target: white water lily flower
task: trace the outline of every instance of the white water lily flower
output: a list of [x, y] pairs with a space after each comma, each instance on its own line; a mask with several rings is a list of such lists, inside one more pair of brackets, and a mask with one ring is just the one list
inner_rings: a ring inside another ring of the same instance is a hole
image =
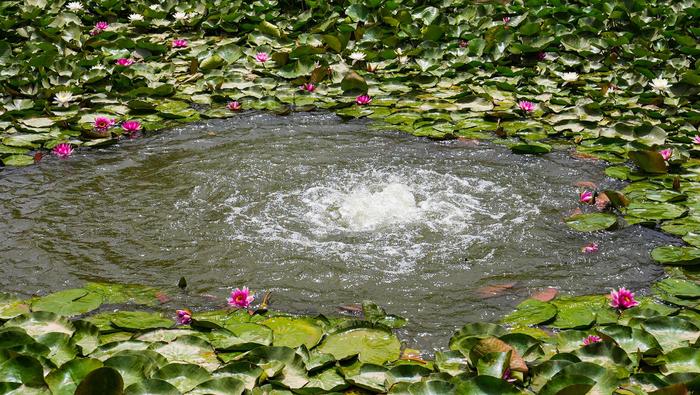
[[66, 6], [68, 10], [73, 11], [79, 11], [83, 10], [83, 6], [81, 3], [76, 1], [71, 1], [73, 2], [69, 2]]
[[134, 13], [129, 15], [129, 20], [132, 22], [139, 21], [143, 21], [144, 19], [144, 17], [140, 14], [139, 14]]
[[668, 91], [670, 87], [669, 81], [663, 78], [659, 77], [651, 80], [650, 84], [653, 90], [660, 93], [661, 92]]
[[161, 9], [160, 5], [158, 4], [153, 4], [149, 6], [150, 9], [154, 11], [157, 11]]
[[579, 78], [579, 74], [575, 72], [565, 72], [560, 75], [562, 79], [566, 82], [573, 82], [578, 80]]
[[67, 91], [60, 91], [62, 92], [57, 92], [54, 97], [54, 103], [62, 107], [67, 107], [71, 104], [70, 103], [74, 98], [72, 93]]
[[349, 55], [349, 56], [352, 60], [357, 61], [361, 61], [365, 59], [366, 55], [365, 53], [361, 52], [354, 52]]
[[184, 12], [177, 12], [173, 14], [173, 18], [177, 21], [182, 20], [184, 20], [188, 18], [188, 14]]

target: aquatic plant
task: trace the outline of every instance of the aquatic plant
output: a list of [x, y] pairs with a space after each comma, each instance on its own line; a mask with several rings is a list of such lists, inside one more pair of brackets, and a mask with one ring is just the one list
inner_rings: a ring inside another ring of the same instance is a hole
[[57, 145], [52, 149], [52, 153], [60, 158], [66, 158], [73, 154], [73, 149], [71, 145], [72, 144], [67, 143], [61, 143]]
[[122, 122], [121, 126], [124, 131], [128, 133], [132, 133], [141, 130], [142, 126], [142, 125], [139, 121], [133, 120], [127, 120], [129, 121]]
[[634, 293], [631, 292], [624, 287], [617, 290], [612, 290], [610, 294], [611, 301], [610, 302], [610, 306], [621, 310], [630, 308], [639, 305], [638, 301], [636, 301], [634, 297]]
[[585, 190], [579, 194], [579, 202], [587, 204], [591, 204], [594, 203], [595, 199], [594, 193], [591, 191]]
[[242, 105], [237, 101], [231, 101], [227, 103], [227, 108], [231, 111], [239, 111], [242, 107]]
[[597, 252], [599, 248], [597, 243], [590, 243], [582, 247], [582, 252], [588, 254]]
[[255, 58], [258, 62], [263, 63], [267, 62], [270, 58], [267, 52], [258, 52], [255, 56]]
[[305, 83], [299, 88], [302, 90], [310, 93], [314, 92], [315, 88], [315, 85], [312, 83]]
[[237, 288], [231, 292], [228, 302], [229, 306], [240, 308], [247, 308], [255, 299], [248, 288], [244, 286], [242, 289]]
[[660, 151], [659, 152], [659, 153], [665, 161], [668, 161], [671, 157], [673, 153], [674, 152], [670, 149], [664, 149]]
[[66, 107], [70, 106], [70, 103], [75, 99], [72, 92], [66, 91], [59, 91], [61, 92], [57, 92], [54, 96], [54, 103], [59, 106], [62, 107]]
[[602, 341], [601, 337], [594, 335], [590, 335], [583, 339], [583, 344], [584, 346], [589, 345], [595, 343], [601, 342]]
[[188, 47], [188, 41], [184, 39], [174, 39], [176, 40], [172, 40], [171, 45], [174, 48], [184, 48]]
[[180, 309], [176, 310], [176, 321], [178, 325], [188, 325], [191, 323], [192, 319], [192, 313], [190, 310], [186, 309]]
[[356, 103], [359, 105], [367, 105], [371, 103], [372, 99], [369, 95], [365, 94], [356, 97]]
[[529, 101], [521, 100], [522, 101], [518, 101], [517, 105], [520, 110], [526, 113], [530, 113], [534, 111], [535, 107], [534, 103]]
[[130, 66], [135, 63], [134, 62], [132, 59], [126, 58], [120, 58], [115, 61], [115, 64], [126, 67]]
[[116, 121], [117, 120], [105, 117], [96, 117], [93, 123], [94, 128], [102, 131], [106, 130], [115, 125]]

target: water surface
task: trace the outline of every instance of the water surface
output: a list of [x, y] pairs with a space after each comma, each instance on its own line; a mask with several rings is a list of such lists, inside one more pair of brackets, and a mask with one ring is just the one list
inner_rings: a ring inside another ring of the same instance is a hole
[[[293, 312], [333, 313], [338, 305], [370, 299], [411, 320], [403, 334], [412, 347], [441, 348], [455, 329], [471, 320], [496, 320], [530, 293], [551, 285], [567, 294], [601, 293], [621, 285], [640, 290], [663, 273], [648, 257], [649, 249], [668, 240], [662, 234], [637, 227], [614, 232], [583, 234], [568, 230], [561, 218], [578, 206], [576, 181], [584, 180], [614, 187], [613, 181], [604, 177], [602, 163], [572, 159], [564, 151], [537, 157], [512, 155], [506, 148], [486, 143], [434, 142], [399, 133], [373, 132], [365, 121], [342, 123], [335, 115], [304, 114], [282, 117], [258, 114], [185, 126], [155, 136], [119, 142], [118, 146], [80, 151], [67, 161], [49, 157], [34, 167], [4, 171], [0, 177], [0, 257], [0, 289], [27, 294], [80, 286], [85, 279], [173, 286], [182, 275], [188, 279], [191, 294], [213, 294], [223, 299], [230, 287], [246, 285], [256, 290], [272, 290], [275, 308]], [[510, 287], [503, 294], [485, 299], [479, 288], [503, 283]], [[174, 302], [212, 308], [214, 301], [183, 295]], [[584, 256], [579, 249], [588, 242], [599, 242], [600, 253]]]

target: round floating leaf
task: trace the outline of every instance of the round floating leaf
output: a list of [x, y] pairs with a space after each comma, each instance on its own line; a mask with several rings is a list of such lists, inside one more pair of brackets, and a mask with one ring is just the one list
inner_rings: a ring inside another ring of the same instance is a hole
[[286, 346], [292, 348], [296, 348], [303, 344], [309, 349], [315, 346], [320, 340], [323, 335], [323, 330], [310, 319], [285, 317], [274, 317], [260, 323], [270, 328], [273, 330], [273, 344], [276, 346]]
[[158, 290], [154, 288], [146, 286], [130, 284], [116, 284], [89, 282], [85, 284], [84, 288], [88, 290], [102, 295], [105, 303], [121, 304], [126, 303], [133, 303], [147, 305], [155, 305], [158, 301], [156, 297]]
[[43, 370], [41, 363], [36, 359], [32, 357], [4, 350], [0, 350], [0, 383], [12, 383], [23, 384], [30, 387], [40, 387], [45, 385]]
[[510, 324], [523, 325], [535, 325], [543, 323], [555, 317], [557, 313], [557, 308], [550, 303], [533, 299], [529, 299], [522, 302], [516, 307], [516, 311], [503, 318], [502, 322]]
[[661, 154], [655, 151], [630, 151], [629, 156], [642, 171], [654, 174], [663, 174], [667, 172], [667, 165]]
[[512, 395], [521, 394], [521, 392], [515, 387], [504, 380], [490, 376], [477, 376], [477, 377], [464, 381], [457, 381], [455, 389], [455, 393], [459, 394], [480, 395]]
[[700, 349], [689, 347], [683, 347], [672, 350], [664, 356], [666, 363], [665, 367], [669, 373], [681, 373], [690, 372], [695, 373], [700, 372]]
[[173, 320], [165, 318], [161, 315], [157, 313], [144, 312], [140, 311], [121, 311], [111, 315], [111, 323], [116, 327], [126, 330], [138, 331], [151, 329], [172, 327], [175, 324]]
[[167, 381], [183, 393], [189, 391], [198, 385], [212, 378], [207, 370], [199, 366], [191, 364], [175, 363], [171, 363], [160, 368], [151, 378]]
[[154, 344], [151, 349], [161, 354], [171, 362], [183, 362], [198, 365], [210, 371], [212, 371], [220, 366], [213, 348], [206, 341], [194, 336], [183, 336], [170, 343], [161, 345], [159, 344]]
[[364, 78], [354, 71], [349, 71], [344, 77], [341, 83], [341, 88], [344, 92], [349, 93], [363, 93], [367, 92], [368, 88], [367, 83]]
[[625, 213], [632, 216], [650, 220], [657, 220], [674, 219], [679, 217], [684, 214], [687, 210], [686, 208], [670, 203], [648, 202], [632, 202], [627, 206]]
[[230, 377], [221, 377], [212, 379], [201, 384], [188, 393], [188, 395], [241, 395], [245, 390], [245, 386], [240, 380]]
[[257, 380], [263, 372], [263, 370], [257, 366], [247, 361], [235, 361], [228, 364], [221, 368], [214, 371], [212, 375], [215, 377], [232, 377], [241, 380], [249, 390], [253, 388], [257, 382]]
[[700, 248], [672, 246], [666, 246], [664, 247], [658, 247], [651, 251], [651, 257], [656, 261], [660, 263], [669, 265], [690, 266], [700, 264]]
[[609, 342], [597, 342], [582, 347], [573, 353], [584, 362], [591, 362], [612, 370], [620, 368], [624, 371], [627, 368], [631, 368], [632, 362], [625, 351], [621, 348]]
[[163, 380], [151, 379], [147, 379], [129, 386], [125, 390], [124, 395], [181, 395], [181, 392], [171, 384]]
[[697, 283], [686, 280], [672, 278], [668, 278], [655, 284], [654, 283], [654, 288], [658, 289], [669, 294], [682, 298], [700, 298], [700, 287]]
[[412, 395], [438, 395], [449, 394], [454, 393], [455, 387], [454, 385], [446, 381], [440, 380], [430, 380], [411, 384], [408, 388], [409, 393]]
[[396, 336], [388, 330], [376, 328], [357, 328], [329, 335], [318, 347], [319, 352], [331, 354], [337, 359], [343, 359], [353, 355], [358, 355], [361, 362], [379, 364], [398, 359], [400, 355], [400, 343]]
[[519, 154], [543, 154], [551, 152], [552, 148], [550, 145], [544, 143], [536, 142], [531, 142], [527, 143], [524, 143], [512, 145], [510, 148], [514, 153]]
[[58, 369], [54, 370], [46, 376], [46, 381], [53, 395], [74, 395], [79, 383], [92, 371], [103, 366], [101, 361], [95, 359], [87, 358], [85, 359], [75, 359], [65, 363]]
[[492, 353], [512, 352], [509, 359], [510, 360], [509, 364], [510, 370], [527, 373], [528, 371], [528, 367], [523, 359], [513, 347], [501, 340], [494, 337], [482, 339], [473, 346], [469, 354], [472, 364], [476, 364], [477, 361], [487, 354]]
[[673, 317], [655, 317], [646, 320], [642, 324], [643, 329], [650, 333], [659, 343], [665, 352], [681, 347], [686, 347], [697, 341], [700, 332], [696, 326], [681, 318]]
[[346, 374], [346, 379], [352, 384], [358, 387], [372, 391], [381, 392], [386, 392], [386, 385], [388, 378], [388, 369], [380, 365], [368, 364], [363, 364], [357, 373], [353, 375]]
[[309, 376], [309, 381], [300, 392], [303, 393], [308, 393], [312, 392], [317, 393], [329, 393], [339, 391], [349, 386], [348, 384], [342, 376], [338, 374], [337, 370], [334, 368], [330, 368], [313, 375]]
[[132, 384], [142, 381], [152, 375], [158, 368], [158, 363], [145, 352], [138, 354], [119, 352], [104, 361], [104, 365], [113, 368], [119, 372], [124, 381], [124, 385], [128, 387]]
[[566, 224], [573, 229], [582, 232], [589, 232], [609, 229], [617, 223], [617, 216], [609, 213], [590, 213], [588, 214], [578, 214], [565, 219]]
[[75, 391], [75, 395], [92, 395], [96, 394], [107, 395], [123, 395], [123, 382], [121, 377], [117, 371], [108, 367], [101, 367], [90, 372], [79, 385]]
[[76, 329], [70, 341], [78, 347], [82, 355], [88, 355], [98, 347], [99, 343], [99, 329], [89, 321], [77, 320], [72, 322]]
[[16, 317], [5, 323], [4, 327], [11, 327], [15, 326], [21, 328], [31, 336], [35, 338], [44, 334], [53, 332], [64, 333], [70, 335], [74, 333], [75, 329], [74, 325], [66, 319], [54, 313], [46, 312], [36, 312], [34, 313], [26, 314]]
[[613, 324], [600, 327], [597, 331], [613, 339], [617, 344], [631, 356], [640, 351], [643, 352], [647, 352], [654, 349], [660, 350], [661, 348], [656, 339], [649, 333], [641, 329], [628, 327], [626, 326]]
[[46, 311], [65, 316], [69, 316], [81, 314], [97, 309], [103, 302], [101, 295], [84, 289], [70, 289], [55, 293], [36, 299], [31, 305], [32, 310], [37, 311]]

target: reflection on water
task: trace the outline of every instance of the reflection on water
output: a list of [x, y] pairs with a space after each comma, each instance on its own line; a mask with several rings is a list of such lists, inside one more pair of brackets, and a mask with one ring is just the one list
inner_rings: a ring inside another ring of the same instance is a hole
[[[192, 295], [210, 293], [223, 299], [229, 287], [247, 285], [256, 290], [273, 290], [275, 308], [299, 312], [333, 312], [336, 306], [371, 298], [389, 311], [412, 319], [404, 334], [422, 348], [441, 347], [456, 328], [471, 320], [494, 320], [533, 291], [552, 285], [567, 293], [603, 292], [622, 285], [639, 290], [663, 272], [647, 257], [650, 248], [665, 241], [664, 235], [638, 227], [598, 234], [581, 234], [568, 230], [560, 219], [578, 205], [575, 181], [586, 180], [613, 187], [600, 165], [554, 153], [542, 157], [514, 156], [505, 148], [488, 144], [469, 147], [458, 142], [439, 143], [396, 133], [375, 133], [362, 122], [341, 123], [332, 115], [300, 114], [288, 117], [257, 115], [185, 126], [157, 136], [120, 143], [118, 147], [82, 151], [69, 160], [46, 159], [35, 167], [5, 171], [0, 178], [0, 211], [2, 222], [0, 281], [1, 289], [32, 293], [80, 285], [85, 280], [132, 282], [172, 288], [181, 275], [187, 277], [192, 294], [175, 299], [179, 305], [210, 306], [212, 302]], [[515, 283], [502, 295], [482, 301], [477, 290], [485, 285]], [[597, 241], [601, 252], [584, 256], [579, 247]]]

